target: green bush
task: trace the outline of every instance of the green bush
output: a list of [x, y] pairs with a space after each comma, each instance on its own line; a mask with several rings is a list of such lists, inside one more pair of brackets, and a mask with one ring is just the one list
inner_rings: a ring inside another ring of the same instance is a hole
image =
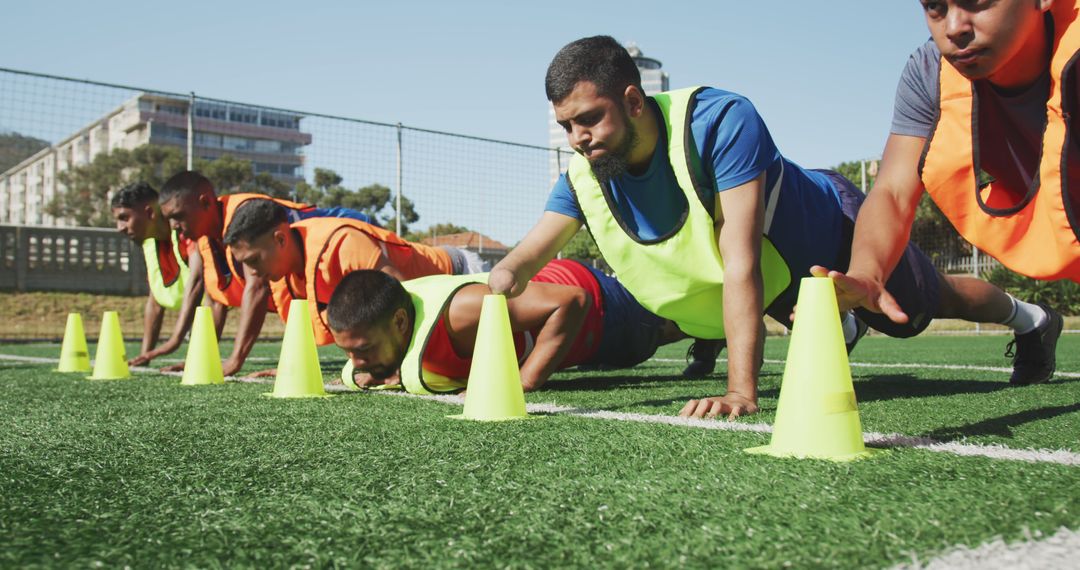
[[1051, 281], [1044, 281], [1032, 279], [1013, 272], [999, 265], [983, 275], [984, 279], [1000, 287], [1020, 300], [1033, 303], [1045, 303], [1065, 315], [1080, 315], [1080, 284], [1069, 280]]

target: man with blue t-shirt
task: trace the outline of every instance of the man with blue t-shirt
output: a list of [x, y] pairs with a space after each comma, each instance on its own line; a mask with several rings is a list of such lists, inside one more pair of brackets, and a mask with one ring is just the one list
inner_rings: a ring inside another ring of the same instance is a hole
[[[555, 186], [543, 217], [520, 244], [493, 269], [489, 282], [492, 291], [513, 295], [586, 224], [604, 257], [622, 283], [648, 309], [675, 322], [686, 334], [703, 339], [725, 339], [729, 353], [727, 394], [688, 402], [680, 415], [700, 417], [726, 414], [730, 418], [757, 411], [757, 380], [764, 340], [763, 312], [789, 326], [799, 282], [812, 265], [847, 267], [855, 216], [864, 196], [837, 173], [805, 170], [780, 156], [762, 119], [747, 98], [723, 90], [708, 88], [685, 89], [646, 97], [641, 89], [639, 72], [626, 50], [611, 37], [599, 36], [574, 41], [558, 52], [547, 71], [546, 92], [577, 156]], [[859, 316], [872, 327], [890, 336], [907, 337], [920, 333], [934, 317], [980, 318], [977, 310], [952, 293], [955, 283], [973, 278], [940, 277], [924, 254], [910, 245], [887, 286], [913, 318], [898, 324], [879, 314], [861, 310]], [[853, 345], [860, 331], [854, 315], [844, 314], [845, 341]]]

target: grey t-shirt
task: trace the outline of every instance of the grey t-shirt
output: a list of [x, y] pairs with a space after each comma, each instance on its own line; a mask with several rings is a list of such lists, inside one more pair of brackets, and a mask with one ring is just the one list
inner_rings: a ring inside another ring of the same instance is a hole
[[[980, 104], [980, 118], [993, 117], [993, 128], [980, 129], [980, 135], [1007, 142], [1004, 152], [994, 152], [985, 170], [999, 170], [1003, 162], [1010, 163], [1024, 181], [1030, 182], [1036, 164], [1046, 119], [1046, 103], [1049, 93], [1049, 73], [1047, 72], [1028, 89], [1016, 94], [1002, 94], [986, 81], [976, 81]], [[926, 138], [931, 134], [938, 108], [940, 95], [939, 82], [941, 55], [933, 41], [929, 40], [912, 54], [902, 74], [897, 88], [891, 133]], [[983, 148], [995, 147], [999, 145], [987, 145]]]
[[[939, 80], [941, 60], [940, 52], [932, 40], [928, 40], [912, 54], [902, 74], [897, 88], [891, 132], [895, 134], [925, 137], [929, 136], [939, 104]], [[1008, 120], [1024, 130], [1032, 129], [1037, 138], [1041, 135], [1046, 117], [1046, 102], [1049, 92], [1049, 74], [1045, 73], [1032, 87], [1018, 94], [1004, 95], [990, 88], [980, 91], [980, 97], [988, 94], [1002, 102], [1001, 107], [1009, 113]]]

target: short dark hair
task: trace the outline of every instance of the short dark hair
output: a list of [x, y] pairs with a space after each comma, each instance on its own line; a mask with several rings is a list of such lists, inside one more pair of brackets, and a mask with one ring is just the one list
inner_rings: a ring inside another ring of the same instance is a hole
[[567, 44], [555, 56], [549, 65], [545, 79], [545, 87], [548, 100], [556, 104], [565, 99], [579, 82], [588, 81], [595, 84], [600, 95], [617, 100], [621, 98], [627, 86], [633, 85], [642, 91], [640, 72], [628, 51], [611, 36], [602, 35], [583, 38]]
[[136, 181], [125, 186], [115, 193], [111, 199], [111, 208], [135, 208], [158, 199], [158, 193], [149, 183], [142, 181]]
[[282, 224], [288, 222], [288, 216], [285, 208], [272, 200], [252, 198], [244, 201], [235, 211], [228, 226], [225, 230], [223, 240], [226, 245], [232, 245], [239, 241], [251, 243], [260, 237], [272, 231]]
[[332, 295], [328, 304], [327, 315], [330, 328], [336, 331], [351, 330], [361, 326], [368, 327], [389, 322], [398, 309], [405, 309], [411, 320], [415, 319], [415, 309], [410, 295], [396, 278], [378, 270], [358, 270], [348, 274], [339, 282]]
[[210, 180], [197, 171], [183, 171], [173, 176], [166, 181], [161, 190], [159, 197], [159, 202], [164, 203], [169, 202], [175, 198], [195, 194], [209, 193], [214, 195], [214, 187]]

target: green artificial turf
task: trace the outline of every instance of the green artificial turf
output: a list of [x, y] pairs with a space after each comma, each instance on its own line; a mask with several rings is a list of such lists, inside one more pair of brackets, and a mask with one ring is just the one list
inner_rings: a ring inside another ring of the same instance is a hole
[[[974, 546], [1000, 535], [1009, 541], [1080, 524], [1080, 467], [973, 457], [902, 448], [849, 464], [747, 455], [740, 450], [768, 442], [765, 435], [557, 415], [522, 422], [476, 423], [447, 419], [459, 406], [380, 394], [344, 394], [321, 400], [278, 400], [258, 397], [269, 385], [178, 386], [178, 378], [147, 374], [125, 381], [93, 381], [51, 372], [48, 365], [0, 360], [0, 567], [312, 566], [375, 567], [885, 567], [917, 557], [923, 560], [959, 544]], [[1044, 386], [1009, 388], [1008, 373], [927, 368], [853, 368], [864, 430], [1020, 448], [1080, 449], [1080, 380], [1064, 379]], [[721, 392], [722, 374], [698, 382], [677, 379], [686, 344], [663, 348], [656, 360], [630, 371], [560, 373], [549, 389], [528, 395], [529, 402], [673, 416], [687, 399]], [[1003, 337], [939, 337], [901, 341], [865, 338], [852, 361], [1002, 365]], [[740, 421], [772, 423], [783, 365], [769, 362], [762, 379], [763, 413]], [[1080, 372], [1078, 337], [1068, 336], [1058, 350], [1062, 371]], [[0, 346], [0, 353], [55, 357], [56, 345]], [[263, 344], [247, 371], [273, 367], [278, 346]], [[323, 348], [326, 376], [343, 361], [339, 351]], [[766, 358], [784, 359], [785, 339], [769, 339]]]

